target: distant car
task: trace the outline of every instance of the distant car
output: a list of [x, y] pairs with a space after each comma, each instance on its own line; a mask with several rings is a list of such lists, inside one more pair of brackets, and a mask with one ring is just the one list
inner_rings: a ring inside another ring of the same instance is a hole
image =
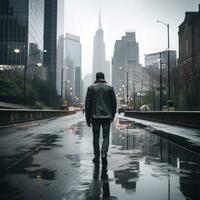
[[118, 108], [118, 112], [119, 114], [123, 112], [124, 112], [129, 109], [128, 105], [124, 104], [120, 105]]
[[75, 110], [74, 107], [69, 107], [69, 111], [74, 111]]

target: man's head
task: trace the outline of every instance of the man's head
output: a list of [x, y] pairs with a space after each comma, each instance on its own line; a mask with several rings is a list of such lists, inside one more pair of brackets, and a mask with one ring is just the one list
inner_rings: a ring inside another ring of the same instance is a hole
[[105, 79], [104, 73], [100, 72], [97, 72], [96, 75], [96, 79]]

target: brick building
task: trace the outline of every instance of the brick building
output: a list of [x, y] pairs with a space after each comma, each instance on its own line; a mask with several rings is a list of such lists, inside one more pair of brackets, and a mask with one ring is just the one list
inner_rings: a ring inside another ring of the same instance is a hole
[[199, 92], [200, 86], [200, 4], [199, 6], [199, 11], [197, 12], [186, 12], [185, 14], [185, 18], [183, 22], [179, 27], [179, 63], [178, 61], [180, 72], [181, 78], [183, 85], [183, 92], [182, 90], [183, 98], [183, 107], [187, 110], [199, 110], [200, 108], [200, 96]]

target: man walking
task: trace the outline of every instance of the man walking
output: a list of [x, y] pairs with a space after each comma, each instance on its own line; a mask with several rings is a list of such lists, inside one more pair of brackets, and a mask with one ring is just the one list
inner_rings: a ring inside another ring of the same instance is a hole
[[93, 85], [89, 86], [87, 91], [85, 103], [85, 112], [87, 124], [90, 128], [92, 125], [93, 135], [93, 139], [94, 157], [93, 162], [95, 163], [99, 163], [100, 152], [99, 141], [100, 132], [100, 128], [102, 125], [103, 133], [103, 141], [101, 149], [102, 164], [103, 163], [107, 162], [107, 155], [109, 144], [109, 140], [110, 126], [115, 116], [116, 110], [116, 96], [113, 87], [109, 86], [105, 80], [104, 74], [102, 72], [98, 72], [96, 75], [96, 80]]

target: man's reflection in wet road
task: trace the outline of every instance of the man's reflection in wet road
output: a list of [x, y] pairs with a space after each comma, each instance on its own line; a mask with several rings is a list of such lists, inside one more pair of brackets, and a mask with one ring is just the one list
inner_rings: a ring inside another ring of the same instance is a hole
[[95, 199], [93, 200], [108, 199], [118, 199], [110, 196], [109, 179], [107, 172], [107, 162], [104, 162], [103, 164], [102, 162], [101, 175], [100, 177], [100, 164], [94, 164], [93, 173], [93, 178], [92, 183], [91, 183], [88, 191], [86, 194], [86, 200], [90, 200]]

